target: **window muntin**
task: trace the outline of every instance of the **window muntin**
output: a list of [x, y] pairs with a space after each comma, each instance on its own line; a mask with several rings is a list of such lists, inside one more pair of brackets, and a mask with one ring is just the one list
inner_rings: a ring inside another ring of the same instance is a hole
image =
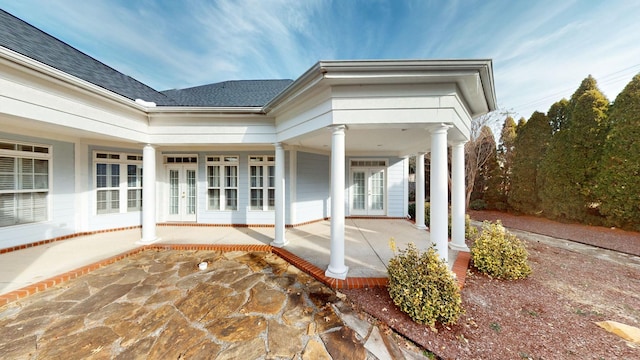
[[249, 156], [249, 160], [250, 210], [275, 210], [275, 156], [258, 155], [256, 156]]
[[207, 176], [208, 210], [238, 210], [238, 174], [239, 156], [227, 155], [214, 155], [212, 156], [207, 156]]
[[94, 153], [95, 182], [96, 192], [96, 214], [105, 214], [142, 211], [142, 156], [135, 154], [104, 152], [100, 151]]
[[4, 141], [0, 141], [0, 227], [44, 221], [48, 220], [48, 199], [50, 183], [51, 150], [49, 146]]

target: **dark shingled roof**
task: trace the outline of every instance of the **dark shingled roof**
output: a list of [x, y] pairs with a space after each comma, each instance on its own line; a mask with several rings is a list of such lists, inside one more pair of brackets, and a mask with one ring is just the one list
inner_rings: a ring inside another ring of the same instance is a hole
[[125, 75], [16, 17], [0, 9], [0, 45], [28, 57], [125, 97], [133, 100], [138, 99], [154, 102], [159, 106], [241, 107], [261, 107], [292, 83], [292, 80], [264, 80], [230, 81], [184, 89], [170, 90], [159, 92], [129, 76]]
[[172, 98], [178, 103], [183, 106], [226, 107], [262, 107], [277, 95], [293, 82], [293, 80], [242, 80], [240, 81], [228, 81], [184, 89], [176, 89], [163, 91], [162, 93]]
[[133, 100], [138, 98], [156, 103], [160, 105], [176, 105], [173, 100], [148, 86], [108, 66], [76, 49], [4, 11], [0, 9], [0, 45], [52, 67]]

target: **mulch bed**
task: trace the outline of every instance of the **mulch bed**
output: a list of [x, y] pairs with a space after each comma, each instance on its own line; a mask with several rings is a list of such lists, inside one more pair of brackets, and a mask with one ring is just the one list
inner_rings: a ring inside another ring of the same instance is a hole
[[[533, 273], [526, 280], [508, 281], [495, 280], [470, 268], [462, 293], [463, 307], [466, 311], [455, 325], [446, 327], [438, 324], [435, 332], [426, 326], [416, 324], [393, 304], [385, 288], [371, 289], [343, 290], [354, 306], [368, 313], [410, 340], [443, 359], [579, 359], [640, 358], [640, 347], [629, 343], [597, 326], [594, 322], [612, 320], [640, 328], [640, 272], [635, 268], [537, 242], [526, 241]], [[621, 230], [571, 224], [563, 224], [540, 218], [483, 211], [471, 213], [472, 218], [479, 220], [502, 219], [505, 226], [550, 236], [570, 239], [603, 247], [621, 249], [628, 253], [640, 252], [640, 234]]]

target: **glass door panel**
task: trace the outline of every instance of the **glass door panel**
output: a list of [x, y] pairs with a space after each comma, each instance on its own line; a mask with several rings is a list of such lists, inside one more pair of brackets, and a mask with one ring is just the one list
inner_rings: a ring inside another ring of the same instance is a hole
[[181, 165], [176, 165], [167, 166], [168, 190], [168, 215], [167, 220], [180, 222], [185, 221], [196, 221], [197, 205], [197, 177], [195, 164]]
[[386, 198], [386, 183], [385, 168], [363, 168], [352, 168], [351, 173], [350, 195], [351, 197], [351, 215], [386, 215], [386, 210], [385, 206]]
[[169, 170], [169, 215], [179, 215], [179, 202], [180, 198], [179, 195], [180, 191], [179, 184], [179, 170]]
[[369, 210], [375, 212], [384, 211], [384, 200], [385, 195], [384, 191], [385, 187], [384, 178], [384, 170], [372, 170], [370, 174], [369, 181]]
[[358, 211], [365, 211], [365, 193], [366, 189], [365, 178], [365, 171], [353, 171], [353, 184], [352, 189], [353, 193], [352, 198], [352, 209]]

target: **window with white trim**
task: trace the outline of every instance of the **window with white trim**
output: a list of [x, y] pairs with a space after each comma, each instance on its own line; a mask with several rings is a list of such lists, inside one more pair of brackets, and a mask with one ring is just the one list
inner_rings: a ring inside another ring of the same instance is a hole
[[208, 201], [208, 210], [237, 210], [238, 206], [238, 174], [239, 156], [219, 155], [207, 156], [207, 179]]
[[271, 210], [275, 209], [275, 156], [257, 155], [259, 156], [249, 156], [250, 210]]
[[50, 183], [51, 148], [48, 146], [13, 142], [0, 140], [0, 227], [44, 221], [48, 220], [48, 199]]
[[96, 210], [97, 214], [103, 214], [142, 211], [142, 156], [135, 154], [117, 153], [97, 151], [94, 154], [96, 197]]

